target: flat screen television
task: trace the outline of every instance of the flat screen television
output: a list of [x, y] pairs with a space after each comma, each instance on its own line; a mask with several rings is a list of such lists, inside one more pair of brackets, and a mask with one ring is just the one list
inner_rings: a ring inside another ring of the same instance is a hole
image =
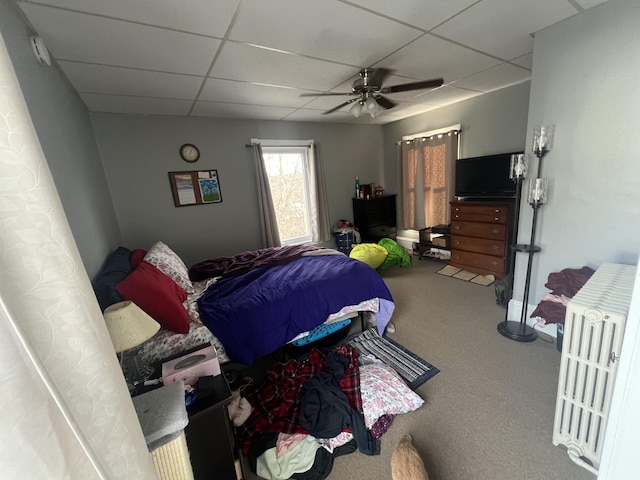
[[496, 198], [514, 198], [516, 193], [516, 185], [509, 177], [511, 154], [523, 152], [512, 152], [508, 153], [460, 159], [456, 161], [455, 176], [455, 197], [483, 199]]

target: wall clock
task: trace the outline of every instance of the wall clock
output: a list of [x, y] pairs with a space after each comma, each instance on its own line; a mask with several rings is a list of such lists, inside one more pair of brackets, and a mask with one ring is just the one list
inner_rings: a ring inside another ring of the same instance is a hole
[[185, 144], [180, 147], [179, 153], [182, 159], [187, 162], [192, 163], [196, 162], [200, 158], [200, 154], [199, 150], [195, 145], [191, 144]]

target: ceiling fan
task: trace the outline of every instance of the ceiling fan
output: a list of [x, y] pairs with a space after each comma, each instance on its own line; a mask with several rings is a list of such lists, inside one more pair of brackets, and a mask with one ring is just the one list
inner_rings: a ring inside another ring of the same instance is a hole
[[386, 87], [382, 86], [384, 80], [392, 71], [385, 68], [364, 68], [359, 73], [359, 77], [353, 82], [351, 92], [339, 93], [305, 93], [300, 96], [338, 96], [349, 95], [355, 97], [323, 113], [328, 114], [336, 111], [350, 104], [354, 104], [349, 109], [357, 118], [364, 111], [374, 117], [379, 112], [380, 108], [389, 109], [397, 105], [397, 104], [382, 95], [385, 94], [401, 92], [413, 90], [435, 88], [440, 86], [444, 83], [442, 78], [428, 80], [395, 85]]

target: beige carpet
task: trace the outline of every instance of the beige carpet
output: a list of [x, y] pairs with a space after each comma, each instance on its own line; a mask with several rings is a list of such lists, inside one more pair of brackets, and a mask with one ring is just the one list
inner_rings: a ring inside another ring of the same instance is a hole
[[447, 276], [480, 285], [487, 286], [492, 285], [496, 278], [492, 275], [481, 275], [450, 265], [448, 265], [441, 269], [436, 272], [441, 275]]
[[[392, 321], [397, 331], [388, 336], [440, 368], [441, 372], [415, 391], [426, 401], [419, 410], [397, 416], [389, 431], [382, 438], [382, 450], [380, 456], [367, 456], [358, 452], [335, 459], [330, 480], [391, 480], [389, 461], [393, 450], [403, 434], [412, 433], [415, 446], [424, 458], [431, 480], [595, 480], [595, 476], [571, 462], [564, 448], [554, 446], [551, 442], [560, 356], [555, 344], [539, 339], [531, 343], [519, 343], [501, 336], [495, 328], [504, 318], [505, 310], [496, 304], [493, 288], [480, 288], [469, 282], [453, 282], [447, 277], [435, 273], [443, 264], [435, 261], [421, 261], [408, 268], [390, 268], [381, 272], [394, 297], [396, 308]], [[248, 480], [258, 478], [247, 473]]]

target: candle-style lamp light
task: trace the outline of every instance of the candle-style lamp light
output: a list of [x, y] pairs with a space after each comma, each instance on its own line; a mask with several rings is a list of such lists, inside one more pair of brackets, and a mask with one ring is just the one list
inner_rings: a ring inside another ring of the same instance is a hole
[[[538, 159], [537, 177], [529, 180], [527, 200], [533, 210], [533, 215], [530, 244], [514, 244], [511, 248], [516, 252], [523, 252], [528, 253], [528, 261], [520, 321], [510, 321], [506, 319], [497, 326], [498, 331], [504, 336], [517, 341], [526, 342], [534, 341], [537, 337], [537, 332], [531, 327], [526, 324], [528, 302], [533, 254], [542, 249], [534, 244], [537, 223], [538, 209], [546, 203], [548, 191], [548, 179], [541, 177], [542, 161], [544, 157], [552, 148], [555, 127], [552, 125], [536, 127], [534, 131], [533, 146], [533, 153]], [[521, 160], [512, 156], [510, 176], [517, 184], [516, 197], [516, 219], [519, 211], [521, 191], [519, 182], [523, 180], [526, 175], [527, 168], [526, 163], [526, 156]], [[524, 162], [524, 171], [522, 166], [518, 167], [520, 161]], [[521, 177], [516, 177], [519, 171], [524, 172]]]

